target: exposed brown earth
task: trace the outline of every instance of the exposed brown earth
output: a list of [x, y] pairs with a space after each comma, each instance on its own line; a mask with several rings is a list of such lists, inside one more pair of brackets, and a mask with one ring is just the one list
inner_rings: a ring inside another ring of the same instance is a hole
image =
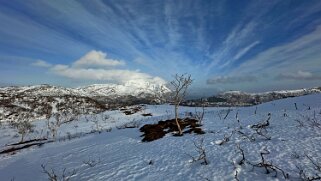
[[[174, 137], [175, 136], [183, 136], [177, 134], [178, 130], [175, 119], [170, 119], [172, 120], [160, 121], [156, 124], [147, 124], [140, 128], [140, 131], [144, 133], [141, 137], [145, 137], [141, 140], [144, 142], [148, 142], [156, 140], [161, 138], [167, 134], [173, 132]], [[205, 133], [200, 126], [202, 126], [198, 124], [198, 120], [189, 118], [184, 118], [186, 119], [179, 119], [179, 123], [183, 132], [183, 134], [186, 133], [190, 133], [201, 134], [205, 134]]]

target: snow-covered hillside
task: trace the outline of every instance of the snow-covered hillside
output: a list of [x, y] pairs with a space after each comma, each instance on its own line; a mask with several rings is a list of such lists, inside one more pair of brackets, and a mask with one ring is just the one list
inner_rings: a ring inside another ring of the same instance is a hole
[[10, 87], [0, 88], [0, 120], [17, 120], [20, 113], [28, 114], [30, 118], [40, 119], [51, 115], [58, 109], [80, 114], [84, 114], [102, 112], [102, 111], [126, 105], [131, 105], [143, 103], [158, 103], [163, 101], [166, 94], [171, 91], [164, 85], [145, 82], [146, 83], [138, 82], [128, 82], [124, 85], [112, 84], [99, 84], [76, 88], [67, 88], [48, 85], [27, 86], [17, 87]]
[[[59, 129], [57, 141], [45, 144], [40, 147], [33, 147], [21, 150], [12, 155], [8, 154], [0, 154], [0, 180], [47, 180], [48, 176], [44, 171], [46, 170], [59, 176], [63, 175], [67, 176], [71, 175], [70, 180], [201, 180], [306, 180], [321, 177], [319, 168], [321, 161], [321, 94], [310, 95], [274, 101], [251, 107], [211, 108], [206, 108], [202, 128], [206, 133], [202, 135], [189, 134], [179, 137], [174, 137], [170, 133], [158, 140], [150, 142], [143, 142], [138, 128], [145, 124], [173, 118], [175, 109], [169, 105], [149, 105], [130, 115], [125, 115], [122, 110], [107, 111], [97, 115], [84, 115], [73, 121], [63, 125]], [[14, 131], [4, 122], [0, 132], [1, 149], [7, 148], [6, 144], [14, 143], [19, 140]], [[46, 120], [38, 120], [34, 122], [37, 131], [29, 135], [28, 139], [46, 137]], [[195, 144], [204, 148], [209, 165], [204, 165], [199, 161], [193, 162], [192, 157], [197, 158], [199, 154]], [[194, 113], [196, 108], [186, 107], [180, 107], [181, 117]], [[146, 117], [142, 115], [150, 112], [152, 116]], [[97, 128], [103, 132], [91, 132]], [[202, 111], [199, 107], [196, 111]]]
[[227, 107], [232, 106], [250, 106], [259, 104], [275, 100], [282, 99], [290, 97], [295, 97], [312, 94], [319, 93], [321, 93], [321, 87], [316, 87], [314, 88], [301, 89], [293, 90], [289, 90], [273, 91], [257, 93], [250, 93], [239, 91], [229, 91], [221, 93], [215, 96], [210, 97], [200, 100], [199, 99], [195, 100], [188, 101], [187, 100], [186, 105], [201, 105], [205, 103], [208, 106], [223, 106]]
[[164, 85], [146, 82], [132, 82], [130, 81], [123, 84], [95, 84], [87, 86], [75, 88], [67, 88], [55, 86], [47, 85], [23, 86], [17, 87], [19, 86], [6, 87], [0, 88], [0, 95], [17, 95], [22, 94], [32, 96], [59, 96], [70, 95], [91, 97], [96, 96], [113, 96], [111, 97], [118, 96], [125, 96], [129, 95], [134, 96], [148, 95], [148, 94], [152, 95], [160, 93], [166, 93], [171, 91]]

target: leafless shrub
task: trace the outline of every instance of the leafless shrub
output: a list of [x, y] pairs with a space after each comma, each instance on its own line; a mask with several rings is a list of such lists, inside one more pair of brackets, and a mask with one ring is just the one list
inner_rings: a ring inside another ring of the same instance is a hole
[[54, 118], [52, 118], [48, 119], [47, 122], [47, 127], [51, 134], [53, 139], [56, 139], [57, 132], [59, 127], [60, 127], [60, 119], [57, 115], [55, 118], [57, 118], [53, 121], [51, 121], [49, 120]]
[[271, 137], [267, 135], [267, 130], [264, 128], [258, 128], [260, 129], [255, 129], [257, 135], [261, 136], [267, 140], [271, 140]]
[[267, 136], [267, 132], [266, 128], [270, 125], [269, 121], [271, 117], [270, 114], [268, 118], [266, 121], [256, 124], [250, 126], [250, 128], [252, 128], [256, 133], [256, 134], [261, 136], [268, 140], [272, 139], [271, 138], [270, 136]]
[[321, 176], [320, 176], [317, 174], [313, 176], [311, 176], [307, 175], [307, 174], [303, 169], [303, 168], [297, 166], [298, 171], [299, 169], [299, 174], [300, 178], [304, 181], [310, 181], [317, 180], [321, 180]]
[[250, 128], [255, 129], [265, 128], [270, 125], [269, 121], [271, 117], [270, 115], [267, 120], [263, 122], [256, 124], [250, 126]]
[[254, 164], [248, 161], [246, 162], [248, 163], [254, 167], [264, 168], [266, 172], [266, 174], [271, 174], [269, 173], [273, 172], [275, 173], [274, 177], [277, 177], [278, 171], [281, 172], [285, 180], [289, 178], [289, 175], [282, 169], [275, 165], [272, 164], [274, 163], [267, 161], [263, 156], [271, 153], [266, 149], [265, 149], [261, 152], [260, 153], [261, 161], [258, 163]]
[[312, 159], [312, 157], [306, 154], [305, 155], [310, 161], [314, 166], [317, 171], [320, 172], [321, 172], [321, 164], [318, 163]]
[[230, 109], [225, 109], [218, 111], [217, 115], [218, 115], [220, 120], [223, 120], [221, 119], [225, 120], [228, 116], [232, 110], [233, 109], [228, 108]]
[[64, 113], [57, 113], [53, 114], [51, 118], [49, 119], [47, 119], [47, 127], [50, 132], [53, 139], [56, 140], [57, 133], [60, 126], [67, 123], [71, 120], [67, 112], [62, 112]]
[[312, 157], [306, 154], [305, 155], [305, 156], [313, 166], [314, 172], [316, 173], [311, 174], [307, 173], [302, 167], [297, 166], [297, 168], [299, 171], [299, 175], [302, 180], [306, 181], [321, 180], [321, 164], [316, 162], [316, 161], [312, 159]]
[[99, 157], [98, 160], [93, 159], [89, 158], [88, 159], [83, 161], [84, 164], [89, 166], [90, 167], [94, 167], [98, 164], [102, 162], [101, 161]]
[[320, 122], [316, 117], [316, 113], [314, 110], [314, 114], [313, 117], [310, 122], [311, 127], [314, 127], [321, 128], [321, 123]]
[[236, 163], [239, 165], [241, 165], [245, 164], [246, 158], [245, 160], [245, 155], [244, 151], [240, 146], [240, 144], [237, 144], [237, 149], [241, 155], [242, 157], [243, 158]]
[[254, 136], [255, 135], [249, 135], [239, 130], [237, 130], [236, 133], [237, 133], [243, 137], [243, 138], [247, 139], [252, 142], [256, 140]]
[[15, 129], [17, 130], [18, 134], [20, 134], [20, 138], [21, 136], [20, 142], [23, 142], [26, 135], [34, 131], [34, 128], [35, 126], [31, 124], [31, 122], [26, 118], [29, 117], [24, 114], [23, 114], [21, 115], [20, 115], [17, 121], [14, 121], [10, 122], [10, 126], [11, 126]]
[[194, 118], [197, 120], [198, 120], [199, 124], [202, 124], [205, 112], [205, 107], [203, 103], [202, 106], [202, 111], [201, 112], [197, 111], [196, 112], [196, 108], [194, 114], [191, 116]]
[[207, 159], [206, 152], [204, 144], [204, 138], [202, 138], [198, 141], [200, 142], [193, 141], [193, 143], [195, 147], [195, 149], [198, 154], [195, 158], [195, 156], [192, 156], [188, 154], [186, 154], [192, 158], [192, 159], [191, 163], [201, 161], [201, 164], [204, 165], [208, 165], [208, 163], [209, 163]]
[[57, 175], [57, 174], [54, 169], [50, 168], [50, 170], [48, 170], [44, 164], [41, 165], [42, 169], [42, 172], [46, 174], [47, 174], [48, 178], [49, 181], [68, 181], [75, 175], [76, 175], [77, 172], [74, 168], [71, 172], [67, 172], [65, 167], [61, 175]]
[[295, 159], [299, 159], [300, 157], [300, 155], [295, 151], [293, 152], [292, 152], [290, 156], [291, 156], [291, 158]]
[[230, 135], [225, 134], [223, 140], [222, 140], [216, 143], [219, 145], [222, 145], [230, 141], [230, 139], [233, 135], [235, 131], [234, 129]]
[[[312, 128], [316, 128], [321, 129], [321, 121], [317, 119], [316, 114], [315, 110], [312, 119], [311, 117], [306, 115], [302, 115], [302, 114], [300, 115], [304, 121], [305, 122], [308, 124], [305, 126], [308, 126]], [[303, 122], [303, 121], [299, 121], [302, 122], [302, 124], [299, 125], [303, 125]], [[298, 123], [298, 120], [294, 120], [297, 121]]]
[[253, 163], [250, 161], [246, 159], [244, 150], [241, 148], [239, 144], [237, 146], [237, 151], [241, 154], [242, 158], [236, 163], [239, 165], [241, 165], [248, 164], [254, 167], [263, 168], [265, 169], [266, 173], [266, 174], [270, 174], [272, 172], [275, 174], [274, 177], [277, 177], [279, 171], [280, 172], [281, 172], [285, 180], [289, 178], [289, 175], [282, 169], [275, 165], [271, 162], [267, 161], [264, 157], [264, 155], [271, 154], [269, 153], [271, 152], [266, 149], [260, 152], [260, 156], [261, 160], [259, 163]]
[[305, 126], [302, 120], [297, 119], [293, 120], [298, 123], [297, 127], [304, 127]]
[[98, 119], [97, 115], [92, 115], [91, 119], [89, 120], [94, 123], [94, 128], [95, 132], [97, 132], [101, 133], [102, 127], [100, 124], [100, 120]]

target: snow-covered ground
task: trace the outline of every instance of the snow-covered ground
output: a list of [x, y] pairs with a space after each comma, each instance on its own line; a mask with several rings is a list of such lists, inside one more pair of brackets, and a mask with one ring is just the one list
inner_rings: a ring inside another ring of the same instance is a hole
[[[62, 125], [58, 132], [58, 138], [56, 142], [44, 144], [40, 147], [34, 147], [22, 150], [13, 155], [0, 155], [0, 180], [48, 180], [48, 175], [43, 173], [42, 164], [49, 171], [53, 170], [57, 176], [62, 176], [65, 168], [65, 175], [69, 175], [74, 169], [75, 173], [70, 179], [73, 180], [170, 180], [285, 180], [280, 169], [289, 175], [289, 180], [300, 180], [300, 168], [308, 177], [320, 172], [313, 163], [321, 163], [321, 124], [321, 98], [321, 94], [285, 99], [266, 103], [258, 106], [237, 108], [220, 108], [206, 108], [202, 127], [207, 133], [202, 135], [186, 134], [181, 137], [175, 137], [169, 134], [158, 140], [150, 142], [141, 142], [141, 133], [138, 128], [116, 129], [127, 123], [141, 126], [148, 123], [155, 123], [161, 120], [173, 118], [173, 107], [169, 105], [147, 105], [144, 110], [132, 115], [126, 115], [119, 111], [110, 111], [94, 116], [80, 116], [78, 121]], [[19, 138], [13, 130], [3, 123], [0, 134], [0, 145], [2, 150], [7, 144], [19, 142]], [[200, 139], [204, 139], [204, 147], [209, 165], [202, 165], [201, 161], [192, 162], [190, 156], [198, 156], [194, 143], [200, 143]], [[47, 137], [46, 120], [39, 120], [34, 122], [37, 131], [29, 135], [28, 139]], [[263, 155], [266, 163], [270, 163], [276, 168], [280, 168], [276, 178], [274, 171], [267, 175], [264, 167], [255, 167], [251, 166], [262, 162], [260, 153], [270, 153]], [[262, 132], [263, 136], [256, 134], [250, 126], [258, 123], [262, 123], [269, 119], [269, 114], [271, 117], [269, 121], [270, 125]], [[195, 113], [195, 108], [188, 107], [180, 107], [181, 116], [188, 112]], [[246, 160], [244, 164], [238, 164], [242, 157], [239, 146], [244, 152]], [[86, 134], [98, 128], [93, 120], [98, 120], [98, 126], [101, 133]], [[142, 113], [152, 113], [153, 117], [143, 117]], [[226, 143], [218, 145], [223, 142], [224, 137], [229, 139]], [[68, 135], [75, 138], [68, 140]], [[295, 102], [299, 110], [295, 109]], [[200, 108], [196, 108], [200, 112]]]

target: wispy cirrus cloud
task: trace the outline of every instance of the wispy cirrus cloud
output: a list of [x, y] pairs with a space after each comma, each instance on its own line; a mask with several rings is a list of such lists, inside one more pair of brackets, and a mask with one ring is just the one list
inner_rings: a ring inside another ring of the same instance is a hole
[[240, 58], [244, 55], [254, 47], [261, 42], [258, 41], [256, 41], [254, 42], [242, 49], [234, 56], [232, 60], [234, 61]]
[[[222, 44], [221, 48], [220, 48], [211, 55], [211, 57], [213, 60], [208, 67], [209, 70], [215, 66], [216, 66], [221, 69], [229, 65], [235, 61], [236, 60], [240, 58], [256, 45], [257, 45], [259, 41], [256, 41], [252, 43], [248, 44], [248, 40], [252, 40], [251, 36], [253, 36], [253, 32], [258, 25], [256, 22], [251, 22], [246, 24], [242, 24], [243, 22], [239, 24], [234, 28], [232, 30], [228, 35]], [[244, 47], [244, 46], [247, 48], [241, 48], [240, 50], [240, 47]]]
[[207, 84], [233, 84], [238, 83], [236, 84], [247, 82], [253, 82], [257, 81], [257, 77], [248, 75], [237, 75], [239, 76], [233, 75], [235, 76], [218, 76], [211, 78], [207, 80]]
[[[67, 2], [61, 0], [53, 1], [41, 1], [33, 0], [27, 1], [12, 0], [0, 2], [0, 11], [0, 57], [16, 57], [20, 59], [45, 60], [55, 68], [50, 78], [50, 82], [63, 82], [65, 77], [75, 80], [80, 71], [92, 80], [103, 77], [111, 77], [108, 71], [118, 75], [120, 71], [130, 71], [138, 77], [148, 78], [144, 74], [169, 80], [174, 73], [190, 73], [194, 78], [198, 88], [216, 88], [205, 80], [211, 80], [215, 83], [220, 82], [232, 82], [238, 79], [230, 78], [239, 75], [246, 76], [250, 75], [257, 77], [258, 81], [246, 81], [244, 88], [255, 87], [269, 86], [273, 88], [275, 82], [287, 86], [291, 79], [284, 79], [277, 81], [273, 78], [283, 72], [297, 72], [299, 68], [314, 75], [319, 71], [320, 43], [320, 32], [318, 28], [321, 23], [321, 3], [314, 1], [298, 1], [292, 2], [279, 0], [265, 1], [197, 1], [191, 0], [165, 1], [151, 1], [147, 3], [143, 0], [101, 1], [103, 0], [83, 1], [71, 0]], [[0, 76], [8, 76], [4, 71], [9, 68], [14, 72], [18, 73], [17, 65], [8, 60], [0, 62]], [[233, 88], [233, 83], [219, 83], [222, 88]], [[51, 69], [43, 62], [36, 65]], [[317, 84], [317, 80], [310, 80], [308, 85]], [[125, 78], [113, 77], [117, 81], [125, 81]], [[33, 74], [38, 74], [45, 69], [37, 69]], [[67, 71], [76, 72], [77, 76], [70, 75]], [[101, 73], [94, 77], [94, 70]], [[236, 90], [240, 84], [234, 83]], [[111, 78], [107, 78], [103, 81], [111, 81]], [[272, 75], [268, 77], [261, 74]], [[42, 82], [49, 81], [44, 78]], [[103, 50], [94, 52], [91, 50]]]
[[249, 60], [244, 62], [240, 67], [236, 68], [233, 72], [244, 73], [250, 73], [261, 72], [267, 73], [271, 72], [276, 73], [286, 72], [296, 70], [298, 66], [303, 69], [312, 71], [318, 69], [321, 65], [320, 59], [321, 55], [321, 26], [317, 26], [313, 31], [294, 40], [290, 42], [269, 48], [262, 52], [257, 54], [256, 56]]

